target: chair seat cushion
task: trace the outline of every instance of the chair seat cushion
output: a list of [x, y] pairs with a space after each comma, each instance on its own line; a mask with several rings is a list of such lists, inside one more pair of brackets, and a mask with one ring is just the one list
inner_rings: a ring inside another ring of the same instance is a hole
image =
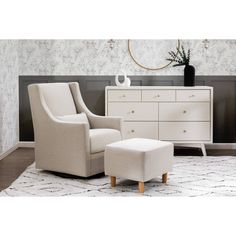
[[91, 154], [104, 151], [106, 146], [107, 145], [121, 140], [121, 135], [120, 131], [113, 129], [91, 129], [89, 130], [90, 142], [90, 150]]
[[87, 117], [85, 113], [81, 113], [79, 114], [68, 115], [62, 116], [57, 116], [57, 119], [68, 122], [73, 123], [79, 123], [84, 122], [89, 124], [88, 118]]

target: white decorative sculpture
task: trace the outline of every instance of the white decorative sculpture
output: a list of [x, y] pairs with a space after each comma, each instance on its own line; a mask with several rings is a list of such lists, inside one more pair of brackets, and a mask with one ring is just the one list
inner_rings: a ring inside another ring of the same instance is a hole
[[119, 82], [119, 74], [116, 75], [115, 80], [116, 86], [121, 87], [130, 87], [131, 83], [130, 77], [129, 79], [126, 74], [126, 73], [123, 72], [124, 80], [124, 82], [122, 83]]

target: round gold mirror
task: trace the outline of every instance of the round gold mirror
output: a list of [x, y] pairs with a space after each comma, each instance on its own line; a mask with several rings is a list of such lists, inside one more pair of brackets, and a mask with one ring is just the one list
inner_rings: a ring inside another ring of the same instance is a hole
[[176, 40], [128, 40], [128, 50], [131, 57], [134, 62], [139, 66], [144, 69], [149, 70], [158, 70], [163, 69], [169, 66], [173, 62], [167, 62], [166, 59], [169, 55], [168, 54], [169, 51], [177, 51], [177, 53], [179, 48], [180, 50], [180, 40], [174, 41]]

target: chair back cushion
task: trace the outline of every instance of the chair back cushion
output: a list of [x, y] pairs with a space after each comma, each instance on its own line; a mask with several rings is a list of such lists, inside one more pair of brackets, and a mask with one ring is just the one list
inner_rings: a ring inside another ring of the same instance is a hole
[[49, 108], [51, 112], [54, 116], [60, 116], [76, 114], [77, 113], [74, 101], [68, 84], [66, 83], [49, 83], [47, 84], [41, 84], [40, 83], [39, 88], [42, 93], [46, 103]]
[[62, 116], [57, 116], [56, 118], [62, 121], [68, 122], [71, 123], [88, 123], [89, 126], [89, 122], [87, 117], [85, 113], [81, 113], [79, 114], [70, 115]]

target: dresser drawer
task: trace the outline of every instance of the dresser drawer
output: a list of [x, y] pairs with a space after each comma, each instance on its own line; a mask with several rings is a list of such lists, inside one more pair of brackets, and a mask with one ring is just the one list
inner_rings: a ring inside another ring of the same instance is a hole
[[143, 138], [158, 139], [158, 122], [124, 122], [123, 124], [122, 131], [123, 137], [124, 139], [135, 138]]
[[175, 101], [175, 90], [145, 90], [143, 91], [142, 92], [142, 101]]
[[178, 102], [176, 103], [160, 103], [159, 106], [159, 120], [162, 121], [210, 121], [210, 103], [206, 102], [193, 102], [195, 103], [189, 102], [184, 103], [182, 102]]
[[126, 120], [130, 120], [149, 121], [157, 121], [158, 119], [158, 103], [152, 103], [132, 102], [134, 103], [127, 102], [123, 103], [119, 102], [109, 102], [108, 105], [108, 116], [121, 116]]
[[141, 90], [108, 90], [108, 101], [126, 101], [141, 101]]
[[176, 93], [176, 101], [210, 101], [210, 90], [177, 90]]
[[160, 122], [159, 125], [159, 139], [162, 140], [183, 141], [210, 141], [211, 137], [210, 136], [210, 122]]

